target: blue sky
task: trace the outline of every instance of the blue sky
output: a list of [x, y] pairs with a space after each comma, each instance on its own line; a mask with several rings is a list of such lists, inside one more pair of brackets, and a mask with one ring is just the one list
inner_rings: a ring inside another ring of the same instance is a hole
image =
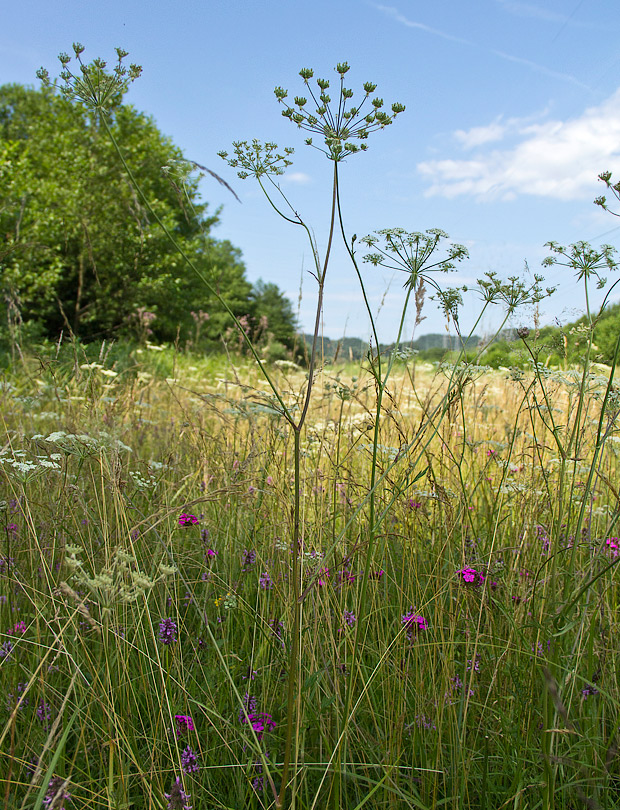
[[[506, 276], [540, 272], [546, 241], [620, 243], [620, 222], [591, 203], [604, 190], [596, 175], [603, 170], [620, 171], [620, 11], [616, 0], [475, 0], [438, 0], [434, 2], [339, 0], [298, 3], [291, 0], [170, 2], [135, 0], [96, 2], [22, 0], [5, 6], [0, 34], [0, 81], [37, 85], [35, 73], [41, 65], [58, 75], [57, 55], [78, 40], [86, 46], [84, 58], [114, 58], [114, 46], [122, 46], [144, 70], [126, 100], [150, 114], [188, 157], [218, 172], [235, 188], [242, 205], [212, 181], [203, 181], [203, 195], [213, 208], [224, 206], [215, 235], [241, 247], [249, 278], [276, 282], [298, 306], [302, 327], [311, 329], [315, 292], [309, 248], [299, 230], [278, 219], [252, 180], [241, 181], [216, 154], [236, 140], [258, 139], [295, 147], [294, 164], [280, 182], [288, 197], [314, 231], [320, 249], [326, 245], [332, 164], [305, 144], [303, 134], [283, 118], [272, 90], [279, 84], [296, 96], [304, 87], [297, 73], [305, 66], [336, 83], [335, 63], [348, 61], [347, 85], [359, 93], [365, 81], [373, 81], [386, 104], [399, 100], [407, 109], [391, 127], [370, 137], [368, 153], [350, 157], [340, 171], [346, 228], [360, 237], [377, 229], [398, 226], [412, 232], [438, 226], [469, 249], [470, 259], [444, 281], [449, 284], [472, 283], [487, 270]], [[323, 328], [326, 336], [368, 336], [368, 325], [355, 275], [341, 248], [335, 249], [328, 274]], [[365, 278], [382, 340], [393, 340], [403, 298], [403, 279], [365, 266]], [[583, 311], [583, 293], [567, 270], [553, 267], [545, 278], [560, 290], [539, 309], [542, 322], [571, 320]], [[446, 328], [440, 312], [428, 301], [417, 335]], [[479, 311], [478, 301], [468, 299], [460, 320], [466, 329]], [[490, 331], [500, 318], [499, 311], [485, 320], [482, 331]], [[518, 324], [532, 321], [531, 311], [517, 317]], [[407, 338], [413, 329], [413, 315], [407, 325]]]

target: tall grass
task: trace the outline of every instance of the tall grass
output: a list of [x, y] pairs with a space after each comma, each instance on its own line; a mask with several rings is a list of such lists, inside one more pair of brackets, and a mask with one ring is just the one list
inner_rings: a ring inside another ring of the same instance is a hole
[[[366, 367], [323, 369], [301, 441], [301, 646], [293, 804], [302, 807], [534, 808], [611, 807], [618, 801], [616, 735], [618, 725], [616, 535], [618, 511], [616, 401], [599, 424], [610, 375], [591, 372], [583, 382], [573, 371], [510, 375], [466, 367], [468, 380], [445, 405], [445, 392], [455, 371], [398, 361], [393, 368], [377, 444], [371, 440], [376, 421], [375, 380]], [[289, 432], [279, 415], [263, 406], [256, 367], [244, 360], [209, 378], [199, 358], [180, 358], [177, 379], [157, 377], [142, 354], [136, 368], [111, 376], [115, 368], [32, 362], [3, 381], [3, 512], [0, 593], [3, 800], [7, 807], [60, 806], [62, 792], [71, 793], [65, 807], [270, 807], [276, 801], [285, 739], [287, 669], [294, 609], [291, 486], [295, 468]], [[371, 465], [376, 468], [373, 566], [367, 557]], [[302, 370], [274, 370], [279, 385], [292, 396], [303, 380]], [[571, 455], [558, 452], [558, 435], [574, 436]], [[164, 644], [159, 624], [170, 618], [177, 630]], [[410, 461], [414, 447], [422, 452], [424, 474]], [[361, 612], [366, 616], [363, 634], [355, 635]]]

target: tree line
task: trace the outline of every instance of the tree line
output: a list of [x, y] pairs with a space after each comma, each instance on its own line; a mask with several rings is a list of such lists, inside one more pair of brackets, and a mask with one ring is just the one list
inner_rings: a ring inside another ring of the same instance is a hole
[[[0, 322], [0, 341], [17, 332], [29, 339], [57, 339], [61, 331], [86, 341], [128, 336], [207, 349], [228, 338], [233, 346], [238, 344], [228, 316], [190, 271], [157, 224], [150, 221], [96, 115], [78, 103], [66, 101], [54, 87], [33, 88], [11, 83], [0, 87], [0, 286], [5, 307]], [[248, 282], [240, 251], [227, 240], [216, 240], [211, 233], [219, 220], [219, 211], [211, 213], [199, 194], [199, 180], [179, 148], [158, 130], [153, 118], [124, 103], [119, 93], [108, 121], [131, 169], [153, 207], [184, 250], [222, 296], [250, 334], [274, 359], [285, 356], [295, 347], [297, 324], [291, 303], [273, 282]]]

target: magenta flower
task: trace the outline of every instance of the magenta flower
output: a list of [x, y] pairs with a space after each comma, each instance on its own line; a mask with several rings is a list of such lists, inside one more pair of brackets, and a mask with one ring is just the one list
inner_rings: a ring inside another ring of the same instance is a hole
[[413, 644], [417, 637], [419, 632], [428, 629], [428, 622], [423, 616], [415, 614], [412, 607], [409, 613], [402, 616], [402, 622], [406, 628], [406, 633], [409, 643]]
[[175, 715], [176, 729], [176, 734], [179, 738], [182, 734], [190, 732], [195, 730], [195, 726], [191, 717], [186, 715]]
[[186, 513], [182, 513], [178, 520], [179, 526], [184, 527], [190, 526], [198, 523], [198, 519], [195, 515]]
[[210, 557], [214, 557], [218, 555], [218, 552], [214, 550], [209, 548], [206, 552], [206, 556]]
[[428, 624], [426, 619], [420, 615], [415, 614], [412, 608], [410, 613], [406, 614], [402, 616], [402, 623], [406, 625], [408, 628], [412, 628], [416, 630], [423, 630], [428, 629]]
[[471, 567], [467, 567], [457, 572], [465, 584], [472, 584], [476, 586], [481, 586], [484, 582], [484, 574]]
[[276, 724], [271, 715], [264, 713], [257, 714], [249, 714], [248, 717], [259, 741], [262, 740], [264, 733], [275, 728]]
[[24, 621], [20, 621], [15, 624], [13, 628], [7, 629], [6, 633], [9, 635], [20, 634], [24, 634], [26, 631], [26, 625]]

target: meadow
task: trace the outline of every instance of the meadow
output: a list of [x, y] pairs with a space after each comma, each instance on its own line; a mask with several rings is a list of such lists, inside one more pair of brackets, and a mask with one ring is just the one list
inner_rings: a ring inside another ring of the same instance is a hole
[[[282, 112], [330, 162], [330, 216], [324, 249], [277, 181], [291, 163], [292, 148], [252, 140], [219, 154], [241, 179], [254, 178], [277, 215], [305, 232], [312, 257], [316, 315], [312, 338], [301, 352], [258, 339], [239, 304], [219, 289], [215, 267], [203, 265], [131, 169], [131, 155], [114, 133], [119, 100], [142, 68], [125, 64], [122, 48], [112, 73], [101, 58], [84, 65], [82, 44], [73, 43], [74, 57], [60, 54], [63, 99], [89, 113], [109, 143], [150, 229], [181, 257], [183, 283], [209, 292], [209, 312], [197, 312], [194, 345], [150, 340], [149, 319], [134, 341], [79, 341], [65, 315], [65, 336], [25, 350], [26, 324], [12, 297], [2, 338], [0, 393], [0, 802], [18, 810], [236, 810], [249, 809], [568, 810], [619, 807], [617, 624], [620, 495], [618, 480], [620, 390], [614, 381], [620, 338], [604, 367], [593, 335], [617, 282], [594, 312], [590, 287], [601, 289], [618, 265], [613, 247], [551, 243], [545, 264], [568, 267], [583, 291], [585, 316], [569, 332], [579, 338], [577, 361], [568, 355], [568, 335], [551, 354], [539, 330], [539, 302], [553, 293], [538, 274], [506, 279], [488, 271], [474, 285], [446, 287], [437, 280], [469, 255], [441, 230], [382, 229], [360, 238], [346, 233], [340, 202], [340, 167], [405, 110], [397, 101], [386, 111], [373, 83], [365, 82], [358, 106], [351, 106], [347, 62], [336, 65], [336, 101], [327, 94], [330, 82], [304, 67], [299, 73], [310, 101], [274, 88]], [[369, 349], [358, 365], [326, 360], [321, 343], [321, 321], [333, 240], [343, 243], [368, 314]], [[483, 362], [492, 338], [472, 350], [459, 321], [465, 298], [480, 308], [471, 335], [494, 306], [504, 312], [495, 337], [526, 313], [512, 367], [492, 371]], [[363, 263], [404, 274], [401, 315], [392, 347], [382, 349]], [[422, 363], [405, 341], [424, 319], [430, 296], [461, 347], [448, 362]], [[220, 318], [224, 354], [198, 350], [199, 325], [211, 312]], [[164, 171], [191, 208], [191, 165], [176, 161]], [[59, 90], [44, 68], [38, 74], [48, 94]], [[620, 185], [603, 173], [606, 190], [620, 201]], [[123, 320], [98, 334], [122, 335]], [[101, 292], [97, 302], [108, 315], [109, 302]]]
[[[620, 398], [609, 367], [493, 371], [465, 362], [450, 366], [417, 363], [415, 356], [396, 357], [377, 412], [378, 391], [371, 357], [357, 366], [318, 364], [299, 449], [300, 514], [296, 542], [293, 499], [296, 459], [293, 434], [251, 357], [202, 357], [148, 345], [68, 347], [9, 363], [1, 383], [2, 443], [0, 453], [0, 794], [6, 808], [222, 808], [294, 807], [300, 808], [448, 808], [452, 810], [610, 808], [620, 803], [617, 737], [619, 693], [616, 647], [620, 437], [616, 424]], [[308, 384], [307, 370], [282, 361], [269, 370], [288, 409], [299, 407]], [[281, 784], [286, 745], [291, 753], [285, 793]], [[289, 695], [292, 650], [298, 655]]]

